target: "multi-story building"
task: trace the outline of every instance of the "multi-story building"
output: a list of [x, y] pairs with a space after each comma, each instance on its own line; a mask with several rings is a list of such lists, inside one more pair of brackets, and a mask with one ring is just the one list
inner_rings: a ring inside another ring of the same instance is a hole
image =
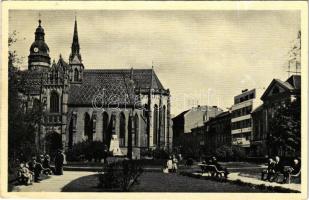
[[252, 138], [252, 119], [251, 114], [252, 110], [256, 108], [257, 106], [261, 104], [259, 99], [257, 98], [258, 94], [256, 89], [249, 90], [245, 89], [242, 93], [234, 97], [234, 104], [231, 109], [231, 126], [232, 144], [240, 146], [246, 148], [247, 152], [249, 152], [250, 142]]
[[[278, 107], [287, 105], [289, 103], [294, 101], [301, 96], [301, 75], [291, 75], [286, 81], [282, 81], [278, 79], [274, 79], [270, 84], [261, 97], [263, 104], [257, 108], [252, 112], [253, 126], [253, 131], [252, 150], [256, 156], [262, 156], [266, 155], [271, 154], [270, 149], [271, 149], [268, 145], [267, 140], [269, 136], [270, 122], [273, 117], [275, 112]], [[296, 155], [301, 152], [295, 152]]]
[[209, 118], [214, 117], [219, 114], [223, 112], [223, 110], [222, 109], [217, 107], [218, 106], [210, 106], [204, 105], [206, 106], [200, 106], [194, 107], [181, 113], [172, 119], [173, 121], [173, 137], [174, 145], [176, 146], [181, 145], [181, 141], [184, 136], [190, 136], [191, 130], [192, 129], [198, 127], [205, 125], [204, 124]]
[[231, 144], [231, 113], [228, 111], [221, 113], [214, 117], [209, 119], [204, 125], [204, 140], [201, 140], [201, 144], [203, 145], [204, 153], [207, 155], [212, 155], [218, 147], [220, 147], [224, 145], [230, 146]]

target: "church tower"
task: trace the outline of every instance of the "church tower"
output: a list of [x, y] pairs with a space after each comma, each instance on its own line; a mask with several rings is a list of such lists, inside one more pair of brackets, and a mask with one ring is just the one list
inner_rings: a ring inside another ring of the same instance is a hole
[[73, 83], [81, 83], [83, 79], [83, 74], [84, 66], [82, 63], [82, 61], [80, 53], [80, 47], [78, 37], [77, 25], [77, 21], [75, 17], [74, 31], [72, 44], [71, 49], [71, 53], [69, 58], [70, 70], [70, 82]]
[[41, 20], [38, 20], [39, 24], [35, 32], [35, 40], [32, 44], [30, 48], [30, 53], [28, 57], [28, 69], [31, 70], [42, 70], [49, 69], [50, 63], [49, 48], [47, 44], [46, 45], [45, 40], [44, 36], [45, 36], [44, 30], [41, 25]]

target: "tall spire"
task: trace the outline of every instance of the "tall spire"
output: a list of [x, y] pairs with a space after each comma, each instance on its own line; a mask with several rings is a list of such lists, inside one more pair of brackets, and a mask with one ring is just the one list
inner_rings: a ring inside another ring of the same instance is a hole
[[80, 47], [78, 37], [77, 24], [76, 15], [75, 17], [75, 21], [74, 28], [73, 39], [71, 49], [70, 59], [69, 59], [71, 63], [76, 55], [77, 57], [81, 63]]

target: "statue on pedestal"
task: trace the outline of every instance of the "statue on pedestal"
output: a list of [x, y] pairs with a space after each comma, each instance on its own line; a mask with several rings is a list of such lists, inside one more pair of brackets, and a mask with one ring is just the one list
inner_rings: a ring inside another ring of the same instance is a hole
[[112, 154], [114, 156], [122, 156], [123, 154], [119, 146], [119, 141], [117, 135], [113, 134], [111, 140], [109, 150]]

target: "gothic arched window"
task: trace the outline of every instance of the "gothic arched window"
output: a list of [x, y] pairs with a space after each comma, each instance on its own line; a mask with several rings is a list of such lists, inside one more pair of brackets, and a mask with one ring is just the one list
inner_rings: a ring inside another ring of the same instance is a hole
[[139, 116], [136, 114], [134, 118], [134, 134], [135, 134], [133, 139], [135, 147], [136, 146], [138, 146], [139, 134]]
[[165, 132], [166, 128], [165, 130], [166, 124], [165, 125], [166, 119], [166, 108], [167, 107], [163, 106], [162, 113], [162, 117], [161, 121], [162, 119], [161, 125], [162, 123], [162, 128], [161, 133], [165, 141]]
[[50, 100], [50, 112], [54, 113], [58, 113], [59, 111], [59, 96], [57, 92], [56, 91], [52, 91], [51, 93]]
[[84, 122], [84, 133], [88, 140], [91, 141], [93, 140], [93, 120], [91, 120], [90, 115], [87, 113], [85, 113]]
[[103, 133], [103, 141], [105, 144], [109, 144], [110, 140], [109, 142], [110, 138], [108, 136], [112, 133], [108, 133], [108, 124], [109, 126], [108, 121], [108, 115], [105, 111], [103, 114], [103, 129], [102, 127], [103, 131], [102, 129]]
[[157, 145], [158, 137], [157, 139], [158, 135], [158, 107], [156, 104], [154, 107], [153, 123], [153, 144], [156, 145]]
[[79, 72], [77, 68], [75, 68], [74, 73], [74, 81], [79, 81]]
[[125, 117], [124, 113], [120, 113], [119, 128], [119, 145], [121, 146], [125, 146], [125, 130], [126, 124]]

